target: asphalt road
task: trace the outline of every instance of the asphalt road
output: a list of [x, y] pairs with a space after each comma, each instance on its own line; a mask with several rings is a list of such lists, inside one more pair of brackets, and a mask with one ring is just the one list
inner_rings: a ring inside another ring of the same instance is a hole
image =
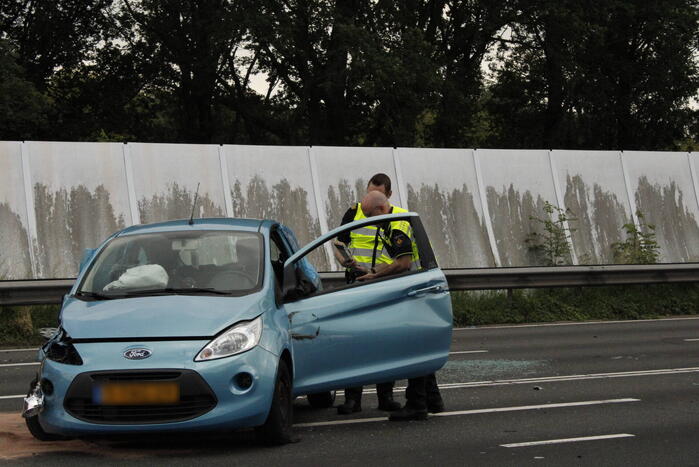
[[[302, 398], [295, 403], [295, 419], [301, 442], [277, 448], [267, 448], [254, 443], [249, 432], [65, 442], [45, 444], [33, 441], [14, 414], [0, 414], [0, 461], [18, 465], [91, 465], [97, 462], [140, 465], [244, 464], [249, 465], [637, 465], [699, 465], [699, 317], [629, 322], [537, 325], [455, 329], [450, 361], [437, 375], [448, 410], [423, 422], [396, 423], [386, 421], [385, 413], [377, 411], [374, 392], [365, 393], [364, 410], [352, 416], [338, 416], [334, 409], [312, 410]], [[24, 393], [35, 368], [30, 363], [35, 351], [0, 351], [0, 412], [17, 412], [21, 406], [20, 394]]]

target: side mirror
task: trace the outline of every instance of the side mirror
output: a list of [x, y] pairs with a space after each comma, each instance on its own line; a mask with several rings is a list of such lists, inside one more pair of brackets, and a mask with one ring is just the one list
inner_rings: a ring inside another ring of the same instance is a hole
[[78, 273], [82, 272], [84, 268], [90, 261], [94, 255], [97, 249], [93, 249], [87, 248], [85, 249], [84, 249], [82, 258], [79, 267]]

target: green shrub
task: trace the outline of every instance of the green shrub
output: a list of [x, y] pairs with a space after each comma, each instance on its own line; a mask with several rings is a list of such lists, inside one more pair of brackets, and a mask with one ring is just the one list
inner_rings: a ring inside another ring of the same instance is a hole
[[531, 216], [529, 220], [534, 220], [542, 225], [543, 231], [540, 233], [534, 232], [530, 233], [525, 241], [529, 245], [529, 249], [534, 250], [539, 257], [542, 264], [549, 266], [554, 266], [570, 264], [571, 260], [570, 241], [570, 233], [576, 230], [568, 228], [568, 222], [576, 220], [569, 209], [564, 210], [545, 200], [544, 211], [547, 217], [541, 218]]
[[615, 262], [619, 264], [652, 264], [657, 263], [660, 255], [660, 248], [656, 240], [655, 233], [655, 226], [644, 222], [644, 217], [640, 211], [636, 211], [636, 215], [640, 224], [640, 228], [633, 223], [624, 224], [623, 228], [626, 232], [627, 238], [622, 242], [613, 243], [612, 246]]

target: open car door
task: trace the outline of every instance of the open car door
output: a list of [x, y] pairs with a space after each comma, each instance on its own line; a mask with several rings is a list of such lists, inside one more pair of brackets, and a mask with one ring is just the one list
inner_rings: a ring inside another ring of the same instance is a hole
[[[447, 360], [451, 341], [452, 323], [451, 299], [444, 274], [438, 267], [424, 229], [417, 213], [402, 213], [368, 218], [343, 225], [303, 247], [284, 263], [284, 306], [290, 320], [295, 365], [294, 390], [296, 395], [425, 375], [437, 371]], [[344, 233], [370, 226], [382, 226], [389, 221], [405, 220], [410, 223], [415, 244], [419, 253], [419, 260], [416, 269], [366, 282], [357, 282], [334, 288], [313, 286], [314, 272], [309, 270], [308, 254]]]

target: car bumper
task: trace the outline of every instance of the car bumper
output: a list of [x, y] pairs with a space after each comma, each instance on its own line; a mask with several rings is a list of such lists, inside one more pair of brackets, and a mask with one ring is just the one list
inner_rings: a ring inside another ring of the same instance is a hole
[[[127, 360], [122, 355], [126, 348], [134, 347], [133, 343], [103, 343], [75, 344], [85, 364], [79, 366], [62, 364], [47, 359], [41, 364], [40, 377], [50, 380], [53, 386], [52, 394], [45, 394], [43, 411], [39, 414], [39, 422], [46, 432], [73, 436], [143, 432], [188, 431], [237, 428], [258, 426], [265, 422], [271, 404], [279, 357], [259, 346], [241, 354], [211, 361], [196, 362], [192, 359], [207, 342], [201, 341], [164, 341], [142, 344], [153, 352], [151, 358], [140, 360]], [[86, 373], [115, 372], [139, 374], [149, 372], [186, 371], [198, 375], [214, 396], [215, 404], [208, 411], [190, 419], [164, 422], [140, 421], [98, 422], [75, 417], [75, 411], [66, 408], [66, 395], [75, 392], [69, 389], [78, 376], [84, 381]], [[235, 376], [245, 372], [252, 376], [252, 385], [246, 389], [241, 388]]]

